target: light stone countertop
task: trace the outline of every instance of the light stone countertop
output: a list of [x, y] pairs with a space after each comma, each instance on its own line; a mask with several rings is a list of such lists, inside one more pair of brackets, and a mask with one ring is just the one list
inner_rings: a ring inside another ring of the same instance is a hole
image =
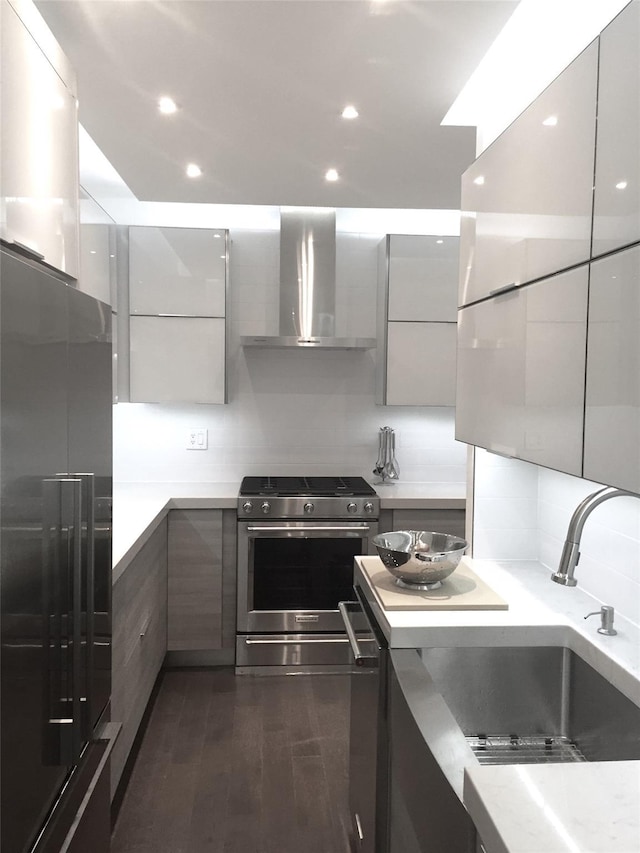
[[113, 496], [113, 527], [112, 560], [113, 570], [112, 583], [116, 581], [171, 509], [236, 509], [239, 482], [226, 483], [114, 483]]
[[473, 819], [487, 853], [637, 853], [640, 849], [640, 761], [621, 761], [547, 765], [494, 766], [473, 767], [465, 769], [464, 802]]
[[[240, 481], [220, 483], [150, 483], [114, 483], [113, 494], [113, 541], [112, 548], [113, 582], [115, 582], [171, 509], [236, 509]], [[381, 498], [381, 508], [465, 508], [464, 486], [428, 483], [395, 483], [390, 486], [374, 487]]]
[[[585, 622], [584, 615], [600, 609], [601, 603], [580, 589], [552, 584], [549, 570], [537, 563], [526, 561], [499, 562], [464, 558], [471, 568], [509, 604], [508, 611], [382, 611], [367, 579], [382, 565], [377, 557], [357, 557], [355, 575], [391, 647], [408, 649], [444, 646], [566, 645], [581, 657], [636, 704], [640, 705], [640, 628], [624, 618], [615, 616], [616, 637], [597, 634], [597, 616]], [[640, 761], [537, 765], [465, 767], [463, 800], [488, 853], [638, 853], [640, 849]]]

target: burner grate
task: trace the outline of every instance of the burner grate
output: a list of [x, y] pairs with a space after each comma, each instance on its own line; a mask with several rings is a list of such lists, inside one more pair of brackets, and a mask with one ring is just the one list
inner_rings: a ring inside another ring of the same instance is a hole
[[240, 495], [283, 496], [375, 496], [375, 490], [361, 477], [299, 476], [252, 476], [243, 478], [240, 490]]

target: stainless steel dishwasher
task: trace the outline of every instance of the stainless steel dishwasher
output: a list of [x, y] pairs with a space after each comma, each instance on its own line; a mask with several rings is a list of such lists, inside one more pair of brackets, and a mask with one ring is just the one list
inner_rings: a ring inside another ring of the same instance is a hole
[[[474, 761], [466, 741], [450, 743], [450, 733], [455, 723], [443, 700], [436, 692], [417, 650], [400, 649], [390, 652], [389, 675], [389, 770], [388, 774], [389, 798], [389, 834], [388, 853], [474, 853], [481, 850], [473, 823], [462, 802], [462, 768], [467, 760]], [[452, 786], [449, 774], [452, 766], [460, 774], [459, 786]], [[445, 747], [443, 751], [435, 748], [442, 743]], [[473, 696], [470, 692], [468, 701], [473, 702]]]
[[338, 603], [352, 651], [349, 765], [349, 804], [352, 822], [352, 835], [353, 849], [359, 853], [388, 853], [388, 690], [389, 652], [387, 643], [360, 589], [355, 586], [356, 601]]

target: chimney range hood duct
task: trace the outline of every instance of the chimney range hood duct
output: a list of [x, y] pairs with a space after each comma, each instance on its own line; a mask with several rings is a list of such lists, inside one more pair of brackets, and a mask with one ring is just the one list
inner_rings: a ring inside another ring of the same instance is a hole
[[376, 338], [335, 338], [335, 211], [330, 209], [296, 208], [281, 208], [280, 215], [280, 318], [278, 336], [244, 336], [241, 340], [243, 346], [269, 348], [312, 348], [332, 350], [353, 349], [362, 350], [376, 348]]

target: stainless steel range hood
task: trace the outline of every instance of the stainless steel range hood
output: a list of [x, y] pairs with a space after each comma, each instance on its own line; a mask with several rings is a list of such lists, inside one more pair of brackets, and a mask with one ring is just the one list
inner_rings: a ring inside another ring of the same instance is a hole
[[280, 208], [280, 311], [279, 332], [278, 336], [242, 336], [241, 343], [246, 347], [279, 348], [311, 348], [331, 350], [363, 350], [375, 348], [376, 338], [335, 338], [335, 211], [328, 209], [300, 208]]

